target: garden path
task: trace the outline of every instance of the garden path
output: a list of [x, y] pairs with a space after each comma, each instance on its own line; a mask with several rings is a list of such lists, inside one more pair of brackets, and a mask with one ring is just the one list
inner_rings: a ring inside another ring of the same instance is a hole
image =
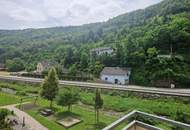
[[42, 125], [34, 119], [28, 114], [23, 111], [22, 111], [15, 107], [19, 104], [15, 104], [11, 105], [1, 106], [0, 108], [5, 108], [11, 111], [14, 111], [14, 114], [18, 117], [20, 121], [23, 121], [23, 118], [25, 118], [25, 123], [29, 128], [31, 130], [48, 130], [47, 128]]

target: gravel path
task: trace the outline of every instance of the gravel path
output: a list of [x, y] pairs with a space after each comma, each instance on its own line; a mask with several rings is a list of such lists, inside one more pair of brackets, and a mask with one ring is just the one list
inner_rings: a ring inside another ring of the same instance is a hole
[[14, 111], [14, 114], [20, 119], [18, 120], [22, 121], [24, 116], [25, 120], [25, 124], [29, 127], [30, 130], [48, 130], [47, 128], [42, 125], [34, 119], [32, 118], [34, 117], [32, 117], [26, 113], [22, 111], [15, 107], [19, 104], [15, 104], [13, 105], [1, 106], [0, 108], [5, 108], [11, 111]]

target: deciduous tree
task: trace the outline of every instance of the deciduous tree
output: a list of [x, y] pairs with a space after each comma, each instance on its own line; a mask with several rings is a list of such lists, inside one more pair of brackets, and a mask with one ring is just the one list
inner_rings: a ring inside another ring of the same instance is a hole
[[58, 97], [57, 98], [57, 103], [62, 106], [68, 106], [68, 111], [71, 111], [72, 107], [73, 104], [77, 103], [80, 97], [77, 89], [72, 88], [69, 88], [65, 89], [59, 93]]

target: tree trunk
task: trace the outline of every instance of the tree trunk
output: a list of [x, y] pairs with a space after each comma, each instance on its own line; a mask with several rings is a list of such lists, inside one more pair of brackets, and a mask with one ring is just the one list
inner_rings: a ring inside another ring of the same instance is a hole
[[97, 110], [95, 108], [95, 125], [97, 122]]
[[38, 99], [38, 96], [35, 98], [34, 104], [35, 106]]
[[71, 106], [72, 105], [68, 105], [68, 110], [70, 113]]
[[51, 100], [50, 103], [50, 108], [52, 108], [53, 104], [53, 100]]
[[97, 109], [97, 123], [99, 123], [99, 109]]
[[171, 42], [170, 44], [170, 55], [172, 58], [173, 54], [173, 46]]

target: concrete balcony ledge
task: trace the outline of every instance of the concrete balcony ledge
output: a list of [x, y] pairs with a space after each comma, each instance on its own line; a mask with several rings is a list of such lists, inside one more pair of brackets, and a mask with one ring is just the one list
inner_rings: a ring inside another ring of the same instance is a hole
[[135, 120], [133, 121], [125, 127], [121, 130], [164, 130], [162, 129], [151, 125]]
[[[174, 126], [181, 128], [183, 128], [185, 130], [190, 130], [190, 124], [188, 124], [180, 122], [165, 118], [165, 117], [158, 116], [156, 115], [150, 114], [143, 112], [135, 110], [131, 112], [119, 119], [114, 122], [101, 130], [112, 130], [118, 126], [122, 123], [128, 120], [129, 118], [134, 117], [144, 117], [160, 121], [168, 124]], [[154, 127], [145, 123], [137, 121], [134, 121], [132, 122], [124, 128], [121, 130], [135, 130], [135, 129], [127, 129], [133, 123], [134, 126], [136, 122], [136, 125], [140, 125], [143, 128], [142, 126], [144, 126], [144, 128], [149, 127], [149, 129], [139, 129], [140, 130], [163, 130], [156, 127]], [[139, 130], [137, 128], [136, 130]], [[154, 129], [151, 129], [152, 128]]]

